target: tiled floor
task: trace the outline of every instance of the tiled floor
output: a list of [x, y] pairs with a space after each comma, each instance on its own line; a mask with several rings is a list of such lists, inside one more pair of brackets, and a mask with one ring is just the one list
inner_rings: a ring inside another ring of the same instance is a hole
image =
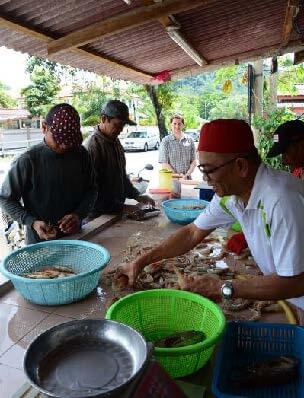
[[26, 301], [15, 290], [11, 290], [1, 298], [0, 303], [0, 398], [10, 398], [13, 393], [26, 381], [23, 371], [23, 357], [27, 347], [40, 333], [58, 324], [76, 319], [93, 318], [98, 318], [102, 319], [104, 316], [105, 308], [101, 298], [96, 293], [91, 295], [83, 301], [69, 305], [54, 307], [37, 306]]

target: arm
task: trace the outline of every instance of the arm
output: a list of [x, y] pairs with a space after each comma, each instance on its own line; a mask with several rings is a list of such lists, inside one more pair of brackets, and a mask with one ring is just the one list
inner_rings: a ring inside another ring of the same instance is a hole
[[85, 148], [81, 148], [79, 162], [83, 162], [83, 181], [79, 182], [84, 185], [84, 192], [76, 209], [72, 213], [66, 214], [58, 221], [59, 228], [63, 233], [68, 234], [72, 234], [76, 233], [80, 230], [81, 226], [81, 220], [85, 218], [89, 213], [92, 208], [97, 197], [97, 189], [92, 166], [92, 162], [90, 158], [89, 154]]
[[179, 256], [187, 252], [195, 247], [199, 243], [208, 235], [213, 231], [211, 230], [202, 230], [198, 228], [192, 223], [180, 229], [174, 234], [172, 235], [159, 245], [154, 248], [148, 252], [136, 259], [135, 262], [141, 269], [147, 265], [154, 262], [159, 261], [163, 259]]
[[182, 228], [159, 245], [138, 258], [134, 262], [121, 266], [116, 276], [116, 281], [118, 281], [121, 277], [128, 280], [127, 284], [132, 286], [140, 272], [146, 265], [167, 258], [169, 258], [184, 254], [190, 250], [198, 244], [217, 227], [222, 226], [231, 225], [234, 221], [233, 217], [225, 213], [219, 204], [219, 198], [215, 195], [213, 199], [203, 213], [196, 219], [194, 223], [186, 226]]
[[87, 151], [83, 148], [84, 154], [84, 164], [86, 179], [85, 184], [86, 182], [86, 192], [83, 197], [78, 206], [75, 210], [74, 213], [81, 219], [87, 216], [89, 212], [92, 208], [97, 196], [97, 189], [91, 160]]
[[213, 230], [204, 230], [197, 228], [193, 223], [180, 229], [160, 244], [148, 252], [137, 258], [134, 262], [123, 266], [117, 276], [118, 279], [122, 275], [127, 275], [129, 285], [133, 285], [137, 277], [141, 271], [146, 265], [165, 259], [181, 255], [189, 251], [204, 239]]
[[269, 300], [279, 300], [304, 296], [304, 272], [302, 274], [290, 277], [283, 277], [276, 274], [251, 278], [247, 281], [238, 280], [233, 282], [233, 287], [235, 290], [235, 297], [241, 297], [246, 299]]
[[26, 225], [30, 227], [36, 219], [32, 214], [21, 205], [20, 201], [23, 195], [25, 187], [28, 182], [29, 177], [28, 176], [31, 165], [28, 157], [23, 155], [14, 162], [5, 179], [1, 188], [0, 197], [0, 204], [5, 213], [9, 215], [15, 220], [22, 224]]
[[[233, 280], [232, 282], [234, 293], [232, 298], [240, 298], [254, 300], [279, 300], [304, 296], [304, 273], [291, 277], [282, 277], [276, 274], [264, 276], [249, 277], [247, 280]], [[195, 278], [185, 276], [183, 289], [191, 291], [218, 301], [221, 297], [221, 287], [224, 281], [205, 275], [201, 277]]]
[[139, 191], [135, 188], [126, 174], [125, 172], [124, 180], [124, 184], [126, 195], [126, 197], [130, 199], [134, 199], [136, 200], [138, 199], [140, 195]]
[[197, 164], [196, 159], [194, 159], [190, 165], [190, 166], [186, 174], [186, 176], [191, 176], [191, 175], [193, 172]]
[[174, 174], [175, 172], [175, 171], [169, 163], [161, 163], [163, 169], [171, 170]]
[[191, 140], [191, 163], [189, 168], [186, 174], [186, 176], [191, 176], [191, 175], [195, 168], [197, 164], [196, 157], [195, 149], [195, 145], [193, 140]]
[[[304, 269], [303, 264], [304, 246], [302, 240], [304, 232], [304, 225], [300, 216], [298, 215], [303, 213], [302, 197], [295, 191], [291, 191], [287, 197], [281, 197], [272, 209], [272, 214], [266, 214], [269, 221], [271, 235], [269, 244], [271, 245], [276, 272], [265, 276], [250, 277], [246, 280], [233, 280], [234, 297], [238, 298], [262, 300], [273, 300], [286, 299], [304, 296]], [[206, 276], [194, 281], [186, 277], [185, 288], [209, 297], [213, 294], [218, 298], [220, 297], [220, 291], [222, 282]]]
[[162, 167], [162, 168], [170, 170], [174, 173], [176, 172], [173, 167], [169, 164], [169, 154], [168, 145], [165, 139], [162, 140], [159, 151], [159, 163], [161, 163]]

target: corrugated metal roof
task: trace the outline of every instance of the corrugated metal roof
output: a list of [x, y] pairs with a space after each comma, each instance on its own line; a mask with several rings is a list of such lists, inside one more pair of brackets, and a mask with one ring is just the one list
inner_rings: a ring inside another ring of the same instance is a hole
[[[174, 14], [183, 35], [192, 46], [211, 64], [220, 63], [224, 60], [238, 58], [242, 55], [261, 52], [270, 47], [280, 49], [281, 37], [288, 0], [202, 0], [202, 5], [191, 10]], [[53, 59], [59, 62], [114, 77], [145, 83], [152, 83], [152, 76], [166, 70], [170, 70], [177, 74], [190, 68], [195, 72], [203, 71], [169, 36], [161, 23], [156, 20], [135, 27], [97, 39], [78, 50], [67, 50], [54, 54]], [[56, 39], [100, 21], [143, 7], [143, 0], [134, 0], [129, 7], [123, 0], [53, 0], [52, 2], [44, 0], [0, 0], [1, 18], [30, 29], [32, 33], [18, 30], [18, 26], [5, 24], [0, 19], [0, 45], [47, 58], [47, 40]], [[301, 46], [300, 37], [294, 32], [291, 36], [292, 46]], [[37, 38], [33, 32], [37, 32], [46, 36]]]

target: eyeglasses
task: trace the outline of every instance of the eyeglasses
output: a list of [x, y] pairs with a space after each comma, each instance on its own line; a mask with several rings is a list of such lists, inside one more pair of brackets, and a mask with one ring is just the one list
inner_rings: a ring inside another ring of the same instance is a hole
[[214, 172], [223, 167], [231, 163], [237, 159], [240, 158], [247, 158], [243, 156], [237, 156], [222, 164], [209, 170], [205, 170], [204, 167], [204, 165], [201, 165], [201, 164], [197, 166], [202, 174], [207, 178], [210, 179], [210, 174], [214, 173]]

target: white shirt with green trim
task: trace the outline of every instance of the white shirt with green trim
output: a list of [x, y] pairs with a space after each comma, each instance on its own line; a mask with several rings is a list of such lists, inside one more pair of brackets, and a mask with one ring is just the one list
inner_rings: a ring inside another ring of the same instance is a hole
[[[237, 197], [231, 196], [227, 202], [226, 207], [240, 224], [252, 254], [261, 271], [266, 275], [273, 273], [286, 277], [298, 275], [304, 271], [304, 182], [286, 172], [275, 170], [266, 166], [265, 164], [261, 164], [256, 175], [250, 198], [246, 207]], [[219, 197], [215, 195], [206, 210], [193, 222], [198, 228], [206, 230], [218, 227], [227, 227], [236, 221], [221, 206]], [[304, 296], [288, 300], [298, 307], [304, 309]], [[269, 233], [266, 232], [269, 227]]]

